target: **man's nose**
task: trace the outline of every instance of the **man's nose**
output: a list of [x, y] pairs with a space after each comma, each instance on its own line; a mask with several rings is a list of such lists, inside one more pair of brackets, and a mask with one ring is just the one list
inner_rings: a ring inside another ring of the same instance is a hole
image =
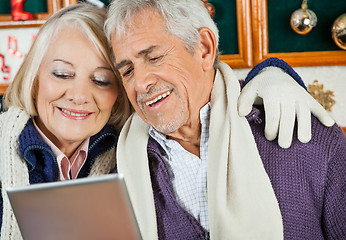
[[137, 67], [135, 70], [135, 77], [134, 75], [135, 85], [136, 91], [141, 93], [145, 93], [149, 91], [151, 87], [155, 85], [157, 81], [157, 76], [151, 71], [149, 67], [141, 66], [142, 67]]

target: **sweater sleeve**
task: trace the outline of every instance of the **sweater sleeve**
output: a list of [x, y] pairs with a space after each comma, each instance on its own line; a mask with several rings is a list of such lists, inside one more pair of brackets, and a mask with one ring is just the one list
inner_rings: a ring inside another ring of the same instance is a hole
[[328, 167], [324, 199], [324, 203], [322, 217], [323, 228], [326, 239], [345, 239], [346, 233], [346, 165], [346, 135], [342, 133], [340, 128], [338, 133], [339, 141], [333, 146], [336, 146], [332, 153], [332, 157], [330, 163], [329, 161]]
[[306, 90], [308, 90], [307, 89], [303, 81], [299, 75], [295, 72], [291, 66], [284, 61], [280, 59], [272, 57], [271, 57], [258, 64], [250, 71], [245, 79], [244, 86], [250, 81], [264, 69], [271, 66], [281, 68], [284, 72], [288, 74], [301, 86]]

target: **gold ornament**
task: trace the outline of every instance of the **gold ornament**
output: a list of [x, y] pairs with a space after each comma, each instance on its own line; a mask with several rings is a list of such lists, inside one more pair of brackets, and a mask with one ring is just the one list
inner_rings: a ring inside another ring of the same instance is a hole
[[338, 47], [344, 50], [346, 50], [346, 13], [344, 13], [335, 20], [332, 27], [332, 37], [334, 41]]
[[290, 23], [292, 28], [295, 32], [299, 34], [304, 35], [308, 33], [316, 26], [317, 22], [317, 17], [315, 13], [312, 10], [308, 9], [307, 0], [303, 0], [302, 4], [300, 9], [297, 10], [292, 13]]
[[317, 100], [327, 111], [332, 111], [332, 107], [334, 106], [336, 102], [333, 98], [335, 96], [333, 91], [329, 90], [325, 90], [324, 92], [324, 85], [319, 83], [317, 80], [314, 80], [313, 84], [309, 85], [308, 86], [309, 91], [311, 96]]
[[214, 5], [208, 2], [208, 0], [202, 0], [206, 8], [208, 9], [209, 13], [212, 18], [214, 17], [216, 12], [215, 9]]

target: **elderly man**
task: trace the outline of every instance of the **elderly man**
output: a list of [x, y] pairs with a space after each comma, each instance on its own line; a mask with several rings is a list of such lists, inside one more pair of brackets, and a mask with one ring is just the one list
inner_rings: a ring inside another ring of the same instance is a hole
[[[116, 65], [123, 78], [123, 84], [136, 113], [127, 121], [120, 135], [117, 151], [117, 170], [124, 175], [135, 213], [144, 239], [340, 239], [345, 233], [345, 178], [346, 138], [338, 126], [324, 127], [316, 118], [312, 118], [312, 137], [309, 143], [304, 144], [294, 139], [290, 148], [284, 149], [264, 138], [264, 109], [255, 107], [246, 118], [238, 116], [237, 105], [240, 88], [238, 80], [229, 66], [217, 60], [218, 48], [217, 28], [200, 0], [114, 0], [110, 7], [106, 28], [115, 55]], [[285, 71], [293, 73], [286, 64], [281, 64]], [[267, 70], [257, 76], [266, 76]]]

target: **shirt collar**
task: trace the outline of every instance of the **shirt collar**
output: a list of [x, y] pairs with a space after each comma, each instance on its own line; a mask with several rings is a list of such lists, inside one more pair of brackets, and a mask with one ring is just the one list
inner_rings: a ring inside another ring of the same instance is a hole
[[[33, 123], [39, 134], [41, 136], [45, 143], [47, 143], [51, 148], [53, 153], [57, 160], [59, 160], [63, 158], [64, 157], [68, 158], [67, 157], [49, 138], [39, 129], [35, 121], [35, 119], [33, 119]], [[84, 151], [86, 153], [86, 157], [88, 152], [89, 140], [91, 138], [87, 138], [87, 139], [83, 141], [79, 148], [74, 152], [73, 156], [77, 156], [81, 151]]]

